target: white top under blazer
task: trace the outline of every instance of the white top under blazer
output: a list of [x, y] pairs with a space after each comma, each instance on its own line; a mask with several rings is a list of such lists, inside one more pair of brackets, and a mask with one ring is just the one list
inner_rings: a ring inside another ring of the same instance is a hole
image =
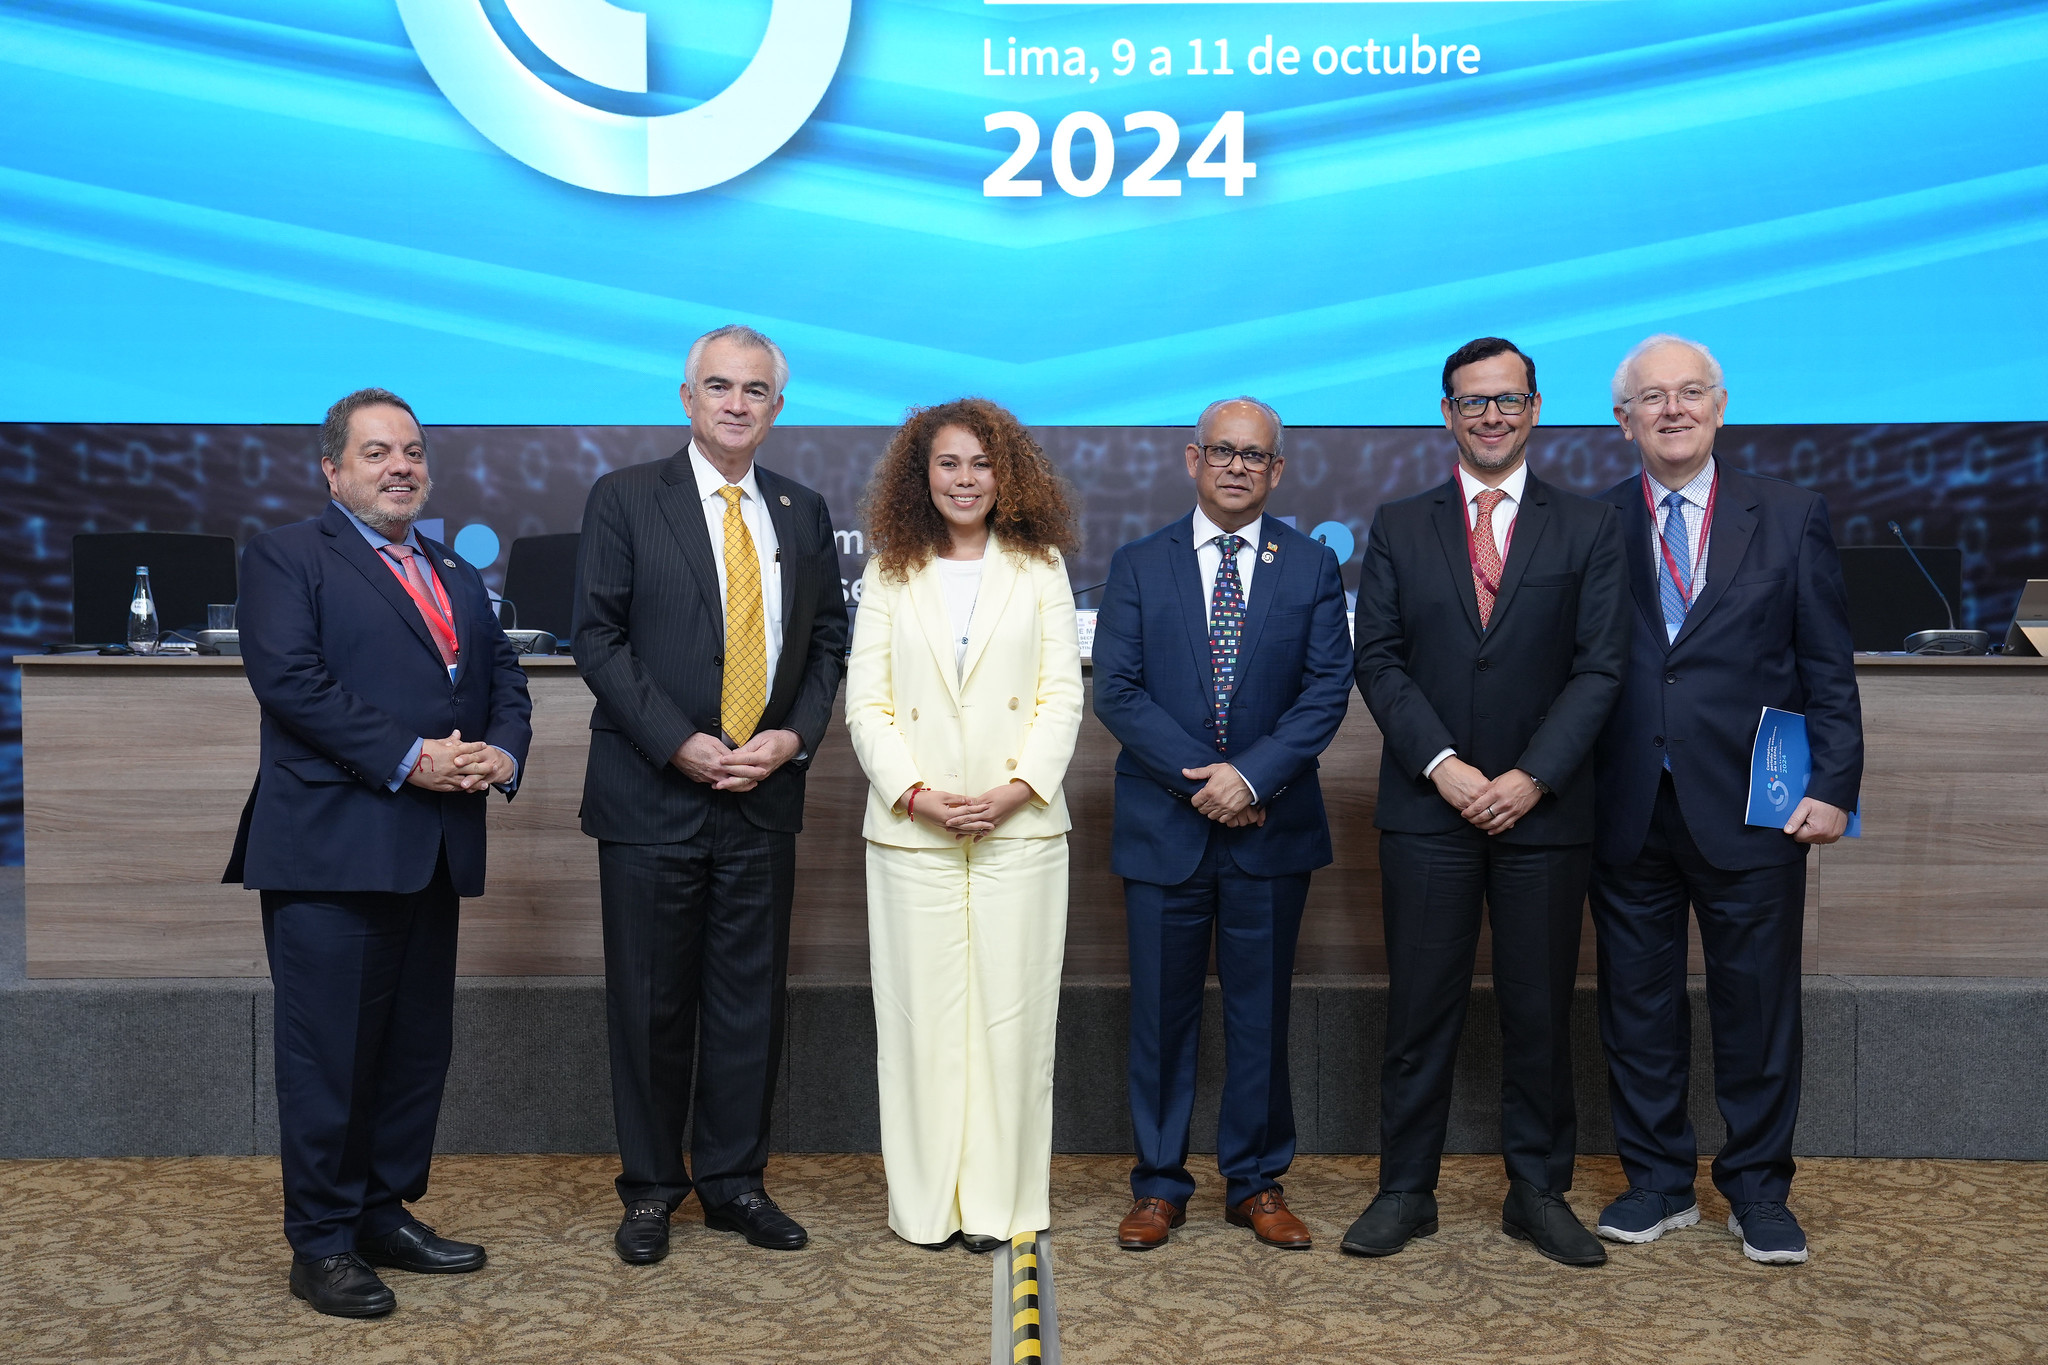
[[1083, 689], [1072, 592], [1063, 561], [1009, 551], [990, 535], [963, 654], [959, 654], [937, 559], [896, 583], [871, 559], [865, 571], [848, 670], [846, 715], [853, 746], [871, 785], [862, 833], [870, 841], [898, 847], [953, 847], [954, 839], [902, 811], [898, 800], [915, 784], [975, 797], [1016, 778], [1031, 787], [1032, 798], [998, 827], [991, 837], [1028, 838], [1061, 835], [1072, 827], [1061, 787], [1074, 750], [1081, 718]]

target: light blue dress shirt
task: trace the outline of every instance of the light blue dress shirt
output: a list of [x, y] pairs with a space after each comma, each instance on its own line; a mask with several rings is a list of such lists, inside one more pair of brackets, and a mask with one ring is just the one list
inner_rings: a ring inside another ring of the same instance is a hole
[[[397, 543], [368, 524], [336, 499], [333, 504], [345, 514], [381, 559], [390, 562], [381, 552], [382, 547], [396, 543], [408, 546], [421, 557], [429, 573], [434, 572], [414, 529], [409, 524], [405, 537]], [[387, 784], [387, 790], [395, 792], [402, 786], [416, 765], [426, 742], [425, 737], [417, 738]], [[520, 766], [511, 755], [497, 746], [491, 745], [512, 763], [515, 775], [510, 782], [498, 785], [501, 791], [509, 792], [517, 788]], [[448, 671], [451, 683], [458, 668], [451, 666]]]

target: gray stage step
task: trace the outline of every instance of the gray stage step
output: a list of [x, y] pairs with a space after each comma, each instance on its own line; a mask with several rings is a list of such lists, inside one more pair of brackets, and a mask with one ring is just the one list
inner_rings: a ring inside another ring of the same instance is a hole
[[[21, 971], [20, 869], [0, 871], [0, 1157], [274, 1153], [270, 983], [261, 980], [27, 981]], [[1814, 976], [1805, 979], [1806, 1081], [1797, 1150], [1810, 1155], [2048, 1160], [2048, 980]], [[601, 980], [594, 978], [464, 978], [458, 986], [455, 1057], [439, 1134], [444, 1152], [599, 1152], [613, 1149]], [[873, 1005], [865, 982], [795, 981], [774, 1133], [778, 1151], [877, 1151]], [[1290, 1046], [1301, 1151], [1370, 1152], [1378, 1150], [1378, 1068], [1386, 999], [1383, 977], [1297, 977]], [[1128, 1151], [1124, 1080], [1127, 992], [1122, 982], [1073, 980], [1063, 988], [1053, 1142], [1060, 1152]], [[1489, 986], [1475, 988], [1452, 1106], [1451, 1151], [1498, 1150], [1499, 1029]], [[1584, 979], [1574, 1011], [1581, 1152], [1613, 1150], [1591, 980]], [[1222, 1060], [1215, 984], [1210, 984], [1193, 1146], [1212, 1151]], [[1710, 1094], [1711, 1045], [1701, 984], [1694, 980], [1694, 1117], [1706, 1152], [1723, 1136]]]

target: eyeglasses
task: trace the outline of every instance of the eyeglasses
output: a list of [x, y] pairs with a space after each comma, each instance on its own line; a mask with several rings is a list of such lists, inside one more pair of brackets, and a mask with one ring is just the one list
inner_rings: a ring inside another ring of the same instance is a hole
[[1694, 412], [1703, 411], [1713, 391], [1713, 387], [1696, 385], [1689, 385], [1675, 391], [1653, 389], [1644, 391], [1623, 400], [1625, 406], [1639, 406], [1651, 411], [1661, 410], [1674, 400], [1681, 409]]
[[1206, 463], [1212, 467], [1222, 469], [1230, 467], [1234, 461], [1241, 459], [1246, 470], [1253, 473], [1264, 472], [1278, 455], [1255, 448], [1240, 448], [1225, 444], [1201, 445]]
[[1490, 396], [1466, 395], [1452, 397], [1447, 399], [1461, 415], [1470, 418], [1476, 418], [1483, 415], [1489, 403], [1493, 404], [1502, 416], [1515, 416], [1523, 412], [1530, 400], [1537, 396], [1532, 393], [1505, 393]]

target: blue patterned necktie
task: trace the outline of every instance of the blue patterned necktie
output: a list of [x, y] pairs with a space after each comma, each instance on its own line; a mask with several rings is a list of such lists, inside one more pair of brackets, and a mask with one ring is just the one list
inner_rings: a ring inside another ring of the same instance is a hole
[[1216, 540], [1220, 556], [1210, 603], [1210, 643], [1213, 673], [1216, 746], [1221, 751], [1227, 751], [1229, 710], [1236, 683], [1246, 606], [1237, 557], [1246, 543], [1242, 537], [1225, 533]]
[[[1674, 638], [1684, 622], [1692, 595], [1693, 568], [1683, 509], [1685, 501], [1680, 493], [1671, 491], [1663, 501], [1667, 511], [1662, 534], [1663, 553], [1659, 557], [1659, 596], [1668, 638]], [[1674, 581], [1673, 566], [1682, 579]]]

